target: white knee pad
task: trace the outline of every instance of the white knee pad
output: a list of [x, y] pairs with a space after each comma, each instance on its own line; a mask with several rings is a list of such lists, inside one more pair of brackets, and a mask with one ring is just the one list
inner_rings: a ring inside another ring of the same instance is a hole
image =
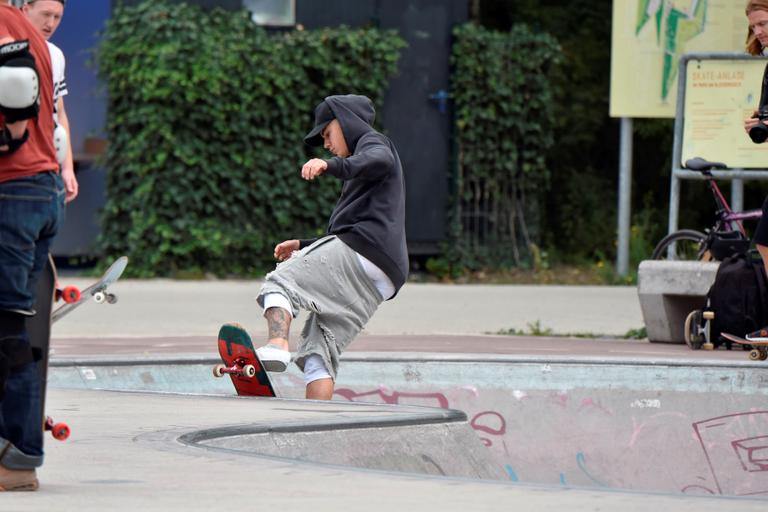
[[285, 310], [293, 317], [293, 313], [290, 301], [283, 295], [279, 293], [269, 293], [264, 296], [263, 301], [263, 308], [265, 312], [269, 309], [275, 307], [281, 308]]
[[68, 151], [68, 138], [66, 130], [63, 126], [57, 124], [54, 131], [54, 135], [53, 139], [56, 152], [57, 160], [61, 166], [64, 164]]
[[305, 359], [304, 368], [304, 376], [305, 384], [308, 384], [317, 380], [332, 378], [325, 365], [321, 356], [317, 354], [311, 354]]

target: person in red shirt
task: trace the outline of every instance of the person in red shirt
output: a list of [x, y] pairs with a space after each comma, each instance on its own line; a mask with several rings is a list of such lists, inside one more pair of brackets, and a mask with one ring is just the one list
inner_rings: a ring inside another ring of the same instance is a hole
[[65, 193], [54, 146], [52, 73], [49, 51], [44, 39], [19, 10], [6, 4], [0, 4], [0, 490], [36, 490], [39, 486], [35, 470], [43, 463], [42, 419], [40, 379], [26, 329], [26, 319], [35, 314], [33, 307], [36, 281], [44, 265], [63, 210]]

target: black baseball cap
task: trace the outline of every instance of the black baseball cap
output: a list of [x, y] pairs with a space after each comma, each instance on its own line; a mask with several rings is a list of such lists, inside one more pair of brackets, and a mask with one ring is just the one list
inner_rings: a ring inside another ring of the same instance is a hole
[[322, 101], [315, 109], [315, 124], [312, 130], [304, 138], [305, 143], [311, 146], [322, 146], [323, 144], [322, 132], [325, 128], [335, 117], [330, 107], [326, 101]]

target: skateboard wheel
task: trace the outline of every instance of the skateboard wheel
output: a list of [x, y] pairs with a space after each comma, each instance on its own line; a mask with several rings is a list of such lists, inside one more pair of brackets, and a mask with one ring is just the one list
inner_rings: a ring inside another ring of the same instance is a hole
[[706, 320], [713, 320], [715, 317], [715, 313], [712, 311], [704, 311], [702, 317]]
[[714, 345], [710, 342], [704, 342], [701, 347], [705, 350], [714, 350]]
[[700, 317], [701, 313], [700, 310], [693, 310], [687, 316], [684, 325], [684, 340], [691, 350], [697, 350], [701, 348], [703, 340], [699, 330]]
[[98, 292], [93, 295], [93, 297], [95, 302], [101, 304], [99, 303], [103, 303], [106, 299], [106, 294], [102, 292]]
[[760, 351], [760, 360], [764, 360], [768, 359], [768, 351]]
[[115, 295], [110, 293], [106, 295], [106, 300], [108, 304], [113, 304], [117, 303], [118, 299], [119, 298]]
[[54, 424], [51, 430], [54, 438], [60, 441], [66, 440], [70, 435], [70, 430], [67, 424], [62, 423]]
[[222, 370], [226, 368], [224, 364], [219, 364], [215, 366], [214, 365], [213, 372], [214, 377], [219, 378], [223, 376], [223, 372]]
[[759, 351], [755, 349], [750, 351], [749, 356], [750, 360], [752, 360], [756, 361], [761, 359], [761, 355]]
[[61, 291], [61, 296], [65, 303], [71, 304], [78, 302], [81, 298], [81, 292], [77, 287], [73, 286], [67, 286]]
[[248, 377], [251, 378], [255, 376], [256, 374], [256, 370], [254, 365], [252, 365], [248, 364], [243, 367], [243, 374]]

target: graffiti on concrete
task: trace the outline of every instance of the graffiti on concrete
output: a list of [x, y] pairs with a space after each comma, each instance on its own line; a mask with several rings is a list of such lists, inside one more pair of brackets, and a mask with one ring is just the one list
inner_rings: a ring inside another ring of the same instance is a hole
[[692, 426], [704, 453], [715, 483], [716, 490], [706, 489], [713, 493], [732, 495], [751, 495], [768, 494], [768, 411], [752, 411], [716, 417], [696, 422]]
[[[698, 421], [678, 409], [665, 411], [660, 398], [631, 397], [622, 410], [614, 411], [615, 403], [565, 391], [552, 391], [543, 396], [533, 392], [509, 391], [491, 398], [475, 388], [449, 388], [439, 391], [394, 390], [381, 386], [375, 389], [354, 390], [350, 388], [338, 388], [334, 394], [349, 401], [379, 401], [386, 403], [461, 409], [469, 416], [469, 423], [484, 444], [502, 457], [504, 469], [511, 481], [547, 481], [565, 486], [584, 485], [608, 488], [648, 488], [660, 481], [667, 484], [666, 490], [678, 490], [684, 494], [735, 495], [768, 495], [768, 411], [752, 411], [715, 417]], [[664, 468], [669, 474], [633, 473], [628, 476], [615, 473], [617, 461], [605, 447], [607, 435], [619, 440], [624, 448], [624, 457], [646, 461], [657, 451], [660, 439], [684, 437], [692, 425], [694, 434], [688, 436], [687, 447], [676, 445], [686, 452], [686, 469]], [[531, 419], [530, 411], [512, 415], [505, 407], [514, 403], [534, 408], [543, 420], [534, 424], [521, 423], [521, 418]], [[529, 446], [531, 441], [561, 438], [554, 446]], [[571, 419], [579, 427], [573, 430], [567, 422]], [[605, 419], [610, 419], [610, 428], [604, 431]], [[537, 429], [536, 436], [531, 437], [529, 429]], [[695, 453], [699, 444], [703, 453]], [[633, 411], [630, 415], [620, 411]]]

